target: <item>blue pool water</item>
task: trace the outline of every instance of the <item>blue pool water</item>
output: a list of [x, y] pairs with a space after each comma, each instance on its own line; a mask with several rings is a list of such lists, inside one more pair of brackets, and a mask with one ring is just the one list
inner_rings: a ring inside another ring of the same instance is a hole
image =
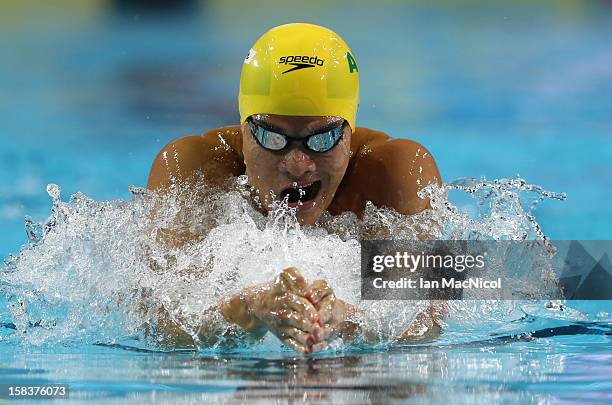
[[[236, 102], [240, 62], [254, 39], [267, 28], [288, 21], [304, 20], [330, 26], [344, 36], [358, 58], [362, 83], [358, 124], [420, 141], [432, 152], [446, 181], [461, 177], [509, 178], [518, 175], [535, 184], [567, 194], [567, 201], [544, 201], [535, 214], [545, 233], [553, 239], [612, 239], [612, 9], [608, 2], [544, 2], [486, 5], [475, 2], [461, 6], [442, 2], [437, 6], [392, 2], [375, 5], [344, 3], [293, 6], [233, 5], [210, 1], [183, 14], [152, 15], [136, 11], [118, 13], [98, 2], [82, 2], [79, 6], [30, 8], [10, 4], [0, 14], [0, 230], [0, 256], [6, 258], [27, 241], [23, 224], [25, 214], [42, 221], [50, 214], [51, 201], [45, 190], [48, 183], [60, 184], [64, 200], [78, 190], [97, 200], [129, 199], [128, 185], [144, 186], [153, 156], [170, 139], [238, 121]], [[301, 358], [277, 350], [227, 353], [159, 353], [122, 347], [72, 343], [64, 345], [20, 345], [8, 339], [12, 329], [0, 327], [0, 383], [64, 382], [70, 384], [73, 401], [123, 402], [254, 402], [373, 403], [492, 403], [610, 402], [612, 398], [612, 354], [609, 300], [579, 305], [591, 320], [517, 319], [519, 331], [536, 331], [530, 336], [488, 331], [488, 339], [475, 327], [473, 341], [448, 337], [429, 344], [386, 350], [358, 351]], [[1, 321], [8, 320], [8, 311], [0, 307]]]

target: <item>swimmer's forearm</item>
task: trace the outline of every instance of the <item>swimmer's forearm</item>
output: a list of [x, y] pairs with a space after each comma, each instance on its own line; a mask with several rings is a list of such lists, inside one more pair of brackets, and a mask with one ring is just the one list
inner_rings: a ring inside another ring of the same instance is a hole
[[333, 338], [341, 338], [345, 345], [357, 340], [367, 344], [377, 344], [383, 342], [399, 344], [435, 339], [441, 334], [442, 330], [440, 325], [442, 320], [448, 311], [446, 303], [442, 301], [436, 301], [432, 302], [427, 310], [418, 313], [415, 319], [407, 328], [397, 335], [391, 335], [380, 329], [380, 325], [372, 321], [376, 314], [371, 314], [365, 313], [357, 307], [341, 300], [337, 300], [343, 313], [342, 317], [343, 321], [336, 325], [336, 329]]
[[426, 311], [419, 312], [413, 322], [401, 333], [395, 336], [382, 335], [379, 330], [364, 327], [364, 331], [363, 335], [366, 342], [374, 344], [383, 341], [389, 341], [396, 344], [412, 343], [435, 339], [442, 334], [441, 321], [446, 315], [448, 311], [446, 302], [442, 301], [433, 301]]
[[236, 307], [242, 304], [238, 302], [229, 300], [207, 310], [208, 313], [201, 324], [196, 325], [197, 330], [189, 332], [180, 327], [178, 323], [170, 317], [169, 313], [163, 308], [159, 310], [154, 323], [146, 323], [145, 336], [153, 340], [153, 343], [160, 347], [173, 349], [178, 348], [199, 348], [221, 346], [234, 346], [242, 341], [252, 342], [260, 339], [267, 332], [247, 320], [245, 314], [237, 317], [229, 317], [223, 314], [222, 307], [227, 310], [228, 306]]
[[251, 289], [245, 289], [226, 300], [221, 302], [219, 306], [219, 312], [227, 322], [238, 326], [247, 332], [257, 335], [261, 335], [265, 334], [266, 328], [256, 317], [251, 314], [250, 307], [250, 302], [255, 292]]
[[433, 315], [432, 313], [420, 312], [409, 328], [404, 331], [400, 336], [395, 337], [394, 342], [399, 344], [417, 342], [435, 339], [441, 335], [441, 328], [437, 319]]
[[233, 307], [237, 305], [242, 305], [241, 302], [232, 301], [233, 296], [230, 300], [224, 301], [210, 310], [214, 312], [214, 317], [201, 325], [197, 332], [198, 347], [234, 347], [246, 342], [253, 343], [263, 337], [267, 331], [247, 320], [241, 318], [237, 319], [231, 316], [227, 312], [229, 307]]
[[344, 320], [338, 324], [336, 334], [337, 337], [341, 338], [344, 344], [349, 344], [359, 336], [362, 332], [361, 324], [362, 314], [361, 310], [355, 306], [342, 300], [338, 299], [338, 304], [342, 307], [343, 317]]

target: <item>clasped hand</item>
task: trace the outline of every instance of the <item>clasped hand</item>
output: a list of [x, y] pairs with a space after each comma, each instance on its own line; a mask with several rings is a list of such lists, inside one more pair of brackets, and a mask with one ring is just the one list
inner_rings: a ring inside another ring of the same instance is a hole
[[[324, 350], [337, 337], [347, 338], [355, 333], [357, 326], [347, 318], [356, 312], [355, 308], [337, 298], [325, 280], [317, 280], [309, 285], [296, 268], [291, 267], [284, 270], [272, 281], [257, 287], [246, 289], [222, 305], [222, 311], [225, 317], [248, 330], [264, 329], [274, 334], [285, 344], [300, 353], [308, 353]], [[236, 305], [238, 300], [242, 305]]]

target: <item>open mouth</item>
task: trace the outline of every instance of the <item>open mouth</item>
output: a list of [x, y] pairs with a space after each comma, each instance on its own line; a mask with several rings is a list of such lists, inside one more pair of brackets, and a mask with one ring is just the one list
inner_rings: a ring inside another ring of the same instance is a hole
[[311, 201], [316, 198], [321, 188], [321, 181], [316, 181], [308, 185], [306, 185], [291, 187], [287, 188], [282, 191], [280, 195], [281, 200], [287, 199], [288, 203], [290, 206]]

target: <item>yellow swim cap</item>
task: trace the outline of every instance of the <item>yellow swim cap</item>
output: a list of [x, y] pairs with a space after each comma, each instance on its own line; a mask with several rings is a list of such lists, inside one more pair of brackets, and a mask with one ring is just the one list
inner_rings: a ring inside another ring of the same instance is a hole
[[359, 76], [356, 61], [350, 49], [340, 36], [328, 29], [317, 25], [302, 23], [293, 23], [272, 28], [260, 37], [249, 51], [243, 63], [238, 100], [241, 123], [254, 114], [270, 114], [304, 116], [339, 116], [347, 120], [352, 130], [355, 131], [355, 118], [359, 100]]

